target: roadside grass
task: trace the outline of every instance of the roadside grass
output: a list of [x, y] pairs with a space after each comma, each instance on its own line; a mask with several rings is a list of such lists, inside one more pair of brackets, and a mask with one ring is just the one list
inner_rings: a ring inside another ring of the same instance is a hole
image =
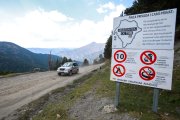
[[[159, 102], [158, 109], [158, 113], [156, 113], [152, 112], [153, 90], [153, 88], [146, 87], [128, 84], [121, 83], [120, 90], [120, 103], [118, 107], [118, 111], [115, 114], [128, 113], [132, 116], [141, 120], [158, 120], [156, 119], [165, 120], [179, 120], [180, 116], [180, 67], [175, 66], [174, 68], [173, 77], [173, 82], [172, 89], [171, 91], [161, 90], [160, 89]], [[44, 110], [32, 119], [37, 120], [54, 120], [58, 119], [63, 120], [67, 120], [69, 119], [67, 110], [74, 105], [73, 104], [87, 92], [91, 90], [96, 86], [96, 90], [93, 90], [94, 94], [98, 96], [99, 97], [106, 97], [110, 98], [114, 100], [115, 96], [115, 82], [110, 81], [110, 62], [107, 62], [102, 68], [102, 69], [92, 73], [90, 75], [83, 78], [79, 79], [79, 81], [84, 82], [83, 83], [74, 88], [71, 92], [66, 95], [62, 97], [60, 101], [56, 103], [52, 103], [48, 105], [43, 109]], [[64, 91], [65, 87], [52, 91], [55, 93], [62, 92]], [[68, 87], [74, 87], [74, 85], [73, 84]], [[73, 83], [79, 83], [78, 80]], [[57, 116], [58, 113], [58, 118]]]
[[[57, 89], [53, 91], [52, 90], [52, 94], [58, 93], [59, 92], [63, 92], [66, 88], [67, 87], [72, 87], [75, 89], [68, 94], [63, 97], [58, 103], [54, 103], [50, 104], [44, 109], [42, 113], [39, 114], [32, 119], [37, 120], [53, 120], [58, 119], [63, 120], [67, 120], [69, 119], [67, 113], [68, 115], [67, 111], [73, 104], [76, 100], [82, 96], [88, 91], [92, 88], [96, 81], [97, 75], [96, 71], [92, 72], [88, 75], [84, 76], [84, 77], [74, 81], [73, 84], [68, 85], [65, 87]], [[78, 87], [74, 87], [78, 84], [79, 84]], [[59, 117], [57, 117], [57, 115], [58, 113]], [[80, 82], [83, 82], [81, 85]]]
[[3, 72], [5, 73], [0, 73], [0, 78], [4, 78], [13, 77], [26, 74], [30, 74], [31, 72], [18, 73], [8, 72]]
[[17, 76], [23, 74], [21, 73], [6, 73], [4, 74], [0, 74], [3, 79], [4, 76], [4, 78], [8, 77], [12, 77]]
[[[59, 100], [58, 102], [55, 100], [50, 100], [53, 95], [57, 96], [60, 92], [60, 97], [62, 96], [66, 96], [66, 94], [70, 93], [67, 91], [71, 91], [71, 89], [73, 89], [78, 86], [89, 78], [93, 75], [95, 71], [91, 72], [91, 73], [84, 76], [83, 77], [73, 81], [73, 83], [68, 85], [64, 87], [63, 87], [53, 90], [49, 93], [43, 96], [36, 100], [35, 100], [27, 105], [23, 106], [23, 108], [19, 109], [18, 108], [18, 113], [20, 113], [19, 120], [26, 120], [33, 116], [43, 109], [43, 112], [41, 116], [34, 119], [45, 119], [50, 120], [55, 118], [54, 115], [58, 115], [56, 114], [60, 113], [63, 115], [60, 118], [66, 119], [67, 117], [66, 113], [63, 111], [65, 110], [63, 105], [58, 106], [58, 108], [56, 108], [57, 106], [55, 105], [59, 103]], [[49, 113], [48, 113], [51, 107], [52, 109], [49, 115]], [[63, 100], [66, 98], [62, 98]], [[47, 103], [51, 102], [50, 103], [50, 104]], [[47, 113], [46, 114], [46, 115], [43, 114]], [[57, 97], [56, 99], [58, 99]]]
[[[120, 103], [118, 107], [118, 112], [120, 113], [124, 112], [128, 112], [129, 114], [134, 116], [137, 118], [144, 120], [155, 120], [159, 119], [166, 120], [179, 120], [180, 118], [180, 66], [174, 66], [173, 75], [172, 91], [162, 90], [160, 90], [159, 99], [158, 109], [158, 113], [156, 113], [152, 112], [153, 96], [153, 88], [135, 85], [130, 84], [120, 83]], [[108, 64], [104, 71], [100, 77], [98, 78], [102, 78], [100, 84], [101, 82], [101, 86], [97, 91], [98, 94], [103, 97], [111, 97], [113, 100], [115, 97], [115, 82], [111, 82], [109, 73], [110, 73], [110, 64]]]

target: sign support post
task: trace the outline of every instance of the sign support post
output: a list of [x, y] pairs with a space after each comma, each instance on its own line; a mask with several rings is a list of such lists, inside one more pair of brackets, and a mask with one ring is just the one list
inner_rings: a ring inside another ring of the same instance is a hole
[[153, 93], [153, 109], [152, 107], [153, 112], [156, 112], [157, 114], [158, 106], [158, 101], [159, 93], [159, 89], [158, 88], [154, 88]]
[[[117, 81], [116, 84], [116, 90], [115, 103], [116, 108], [119, 104], [120, 102], [120, 82]], [[119, 15], [121, 16], [125, 16], [123, 14], [123, 10], [121, 14]], [[113, 37], [113, 34], [112, 35]]]
[[120, 82], [116, 82], [116, 90], [115, 103], [116, 108], [119, 104], [120, 100]]

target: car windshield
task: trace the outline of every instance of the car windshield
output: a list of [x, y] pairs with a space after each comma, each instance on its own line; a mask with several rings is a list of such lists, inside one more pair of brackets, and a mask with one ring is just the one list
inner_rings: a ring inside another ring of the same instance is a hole
[[68, 67], [72, 66], [72, 63], [66, 63], [62, 65], [64, 66], [62, 67]]

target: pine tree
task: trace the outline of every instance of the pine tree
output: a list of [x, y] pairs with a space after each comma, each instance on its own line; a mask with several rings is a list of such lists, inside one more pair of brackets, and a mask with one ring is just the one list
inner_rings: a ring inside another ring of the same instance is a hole
[[89, 65], [89, 61], [85, 58], [83, 64], [85, 66]]
[[68, 61], [67, 57], [63, 57], [62, 62], [61, 64], [65, 64], [64, 63], [68, 62]]
[[112, 51], [112, 36], [110, 35], [106, 43], [104, 50], [104, 56], [106, 59], [110, 59], [111, 57], [112, 52], [111, 54]]

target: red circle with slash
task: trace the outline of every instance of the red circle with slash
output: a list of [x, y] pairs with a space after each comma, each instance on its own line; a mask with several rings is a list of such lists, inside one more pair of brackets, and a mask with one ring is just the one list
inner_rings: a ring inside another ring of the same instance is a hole
[[120, 77], [124, 75], [126, 71], [124, 66], [120, 64], [116, 64], [113, 68], [113, 72], [115, 76]]
[[125, 61], [127, 57], [126, 53], [124, 52], [126, 51], [121, 50], [117, 50], [114, 54], [114, 59], [116, 62], [120, 62], [120, 63]]
[[152, 64], [156, 61], [157, 57], [155, 53], [153, 51], [147, 50], [148, 51], [144, 51], [140, 56], [141, 62], [147, 65], [151, 65]]
[[154, 69], [148, 66], [144, 66], [146, 67], [142, 67], [139, 71], [139, 75], [142, 79], [146, 81], [150, 81], [154, 78], [156, 74]]

